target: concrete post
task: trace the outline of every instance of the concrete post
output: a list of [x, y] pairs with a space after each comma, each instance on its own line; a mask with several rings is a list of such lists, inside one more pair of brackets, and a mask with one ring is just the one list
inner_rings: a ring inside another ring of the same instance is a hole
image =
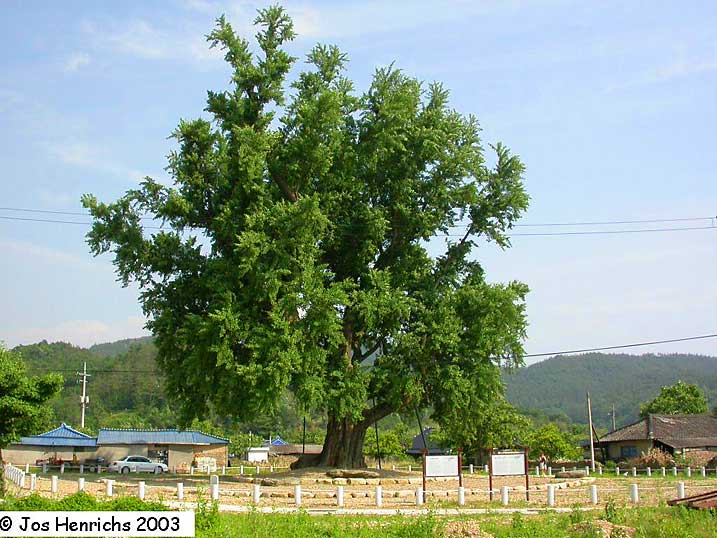
[[255, 470], [255, 474], [260, 474], [260, 466], [256, 466]]
[[408, 467], [408, 471], [411, 472], [412, 472], [412, 465], [409, 464]]
[[26, 463], [25, 466], [25, 473], [29, 473], [29, 463]]
[[635, 477], [637, 476], [637, 471], [636, 467], [633, 467], [632, 470], [632, 476]]
[[58, 477], [54, 474], [51, 478], [51, 493], [53, 494], [57, 494], [58, 490]]
[[77, 491], [79, 492], [84, 491], [85, 487], [85, 480], [83, 477], [79, 477], [81, 478], [78, 478], [77, 487]]
[[261, 491], [260, 485], [258, 484], [254, 484], [253, 489], [253, 503], [258, 505], [260, 501]]
[[64, 474], [65, 470], [65, 465], [63, 462], [60, 467], [60, 474]]
[[509, 503], [509, 491], [507, 486], [503, 486], [501, 489], [501, 504], [506, 507]]
[[678, 472], [678, 470], [676, 466], [673, 466], [672, 470], [673, 472], [673, 476], [677, 476]]
[[680, 481], [677, 485], [677, 495], [678, 499], [681, 499], [685, 498], [685, 486], [684, 482]]
[[337, 486], [336, 494], [337, 504], [339, 507], [344, 507], [344, 486], [338, 485], [340, 486]]
[[486, 463], [486, 465], [484, 465], [484, 472], [487, 473], [489, 472], [489, 467]]
[[190, 475], [193, 475], [194, 473], [194, 467], [192, 466], [190, 466]]
[[598, 504], [598, 492], [597, 485], [591, 485], [590, 488], [590, 493], [591, 503], [594, 505]]
[[177, 499], [181, 502], [184, 498], [184, 486], [182, 482], [178, 482], [176, 487], [177, 491]]
[[294, 496], [295, 506], [299, 507], [301, 506], [302, 498], [301, 485], [296, 484], [294, 488]]
[[566, 469], [565, 466], [562, 466], [561, 468], [561, 472], [565, 472]]
[[416, 501], [416, 505], [419, 506], [423, 505], [424, 501], [424, 493], [422, 487], [420, 487], [416, 489], [415, 495]]
[[35, 474], [31, 474], [30, 477], [30, 490], [34, 492], [37, 486], [37, 475]]
[[138, 485], [138, 496], [142, 501], [145, 497], [145, 483], [144, 481], [140, 481]]
[[550, 465], [547, 469], [547, 473], [549, 477], [550, 476], [552, 475], [552, 468]]
[[240, 465], [240, 475], [244, 475], [244, 466], [242, 465]]
[[661, 467], [661, 473], [662, 477], [665, 477], [666, 475], [666, 469], [665, 467]]
[[536, 477], [540, 477], [540, 466], [536, 465], [535, 468], [535, 473]]
[[211, 498], [214, 502], [219, 500], [219, 483], [218, 481], [212, 484], [211, 485]]
[[26, 485], [26, 474], [25, 472], [21, 472], [20, 475], [20, 482], [19, 484], [22, 489], [25, 489]]
[[269, 472], [272, 473], [273, 473], [274, 470], [273, 465], [270, 465]]
[[651, 469], [652, 468], [648, 466], [646, 469], [646, 473], [649, 478], [652, 474]]
[[638, 485], [634, 483], [630, 485], [630, 494], [631, 502], [635, 504], [639, 503], [639, 494]]
[[210, 478], [210, 485], [219, 484], [219, 479], [218, 475], [211, 475]]
[[599, 476], [602, 476], [603, 474], [603, 468], [602, 466], [598, 466], [598, 472]]
[[47, 463], [43, 463], [42, 466], [42, 470], [43, 474], [46, 474], [47, 472]]
[[459, 486], [458, 491], [458, 505], [460, 506], [464, 506], [465, 504], [465, 489], [463, 486]]
[[378, 508], [382, 507], [382, 488], [381, 484], [376, 486], [375, 495], [376, 505]]
[[547, 504], [551, 507], [555, 505], [555, 487], [553, 484], [549, 484], [548, 486], [547, 484]]
[[473, 464], [469, 464], [469, 472], [470, 474], [474, 474], [474, 466]]
[[685, 470], [686, 475], [688, 478], [691, 477], [691, 467], [689, 466], [687, 466]]
[[589, 476], [590, 474], [590, 466], [586, 466], [585, 468], [585, 472], [586, 476]]
[[618, 476], [620, 475], [620, 470], [619, 466], [616, 466], [615, 472], [617, 477]]
[[79, 471], [81, 475], [84, 474], [84, 464], [80, 464]]
[[701, 468], [701, 473], [702, 477], [706, 477], [706, 469], [703, 465]]
[[107, 479], [106, 484], [106, 494], [109, 498], [113, 496], [113, 482], [115, 481]]
[[222, 466], [222, 475], [226, 475], [226, 466]]

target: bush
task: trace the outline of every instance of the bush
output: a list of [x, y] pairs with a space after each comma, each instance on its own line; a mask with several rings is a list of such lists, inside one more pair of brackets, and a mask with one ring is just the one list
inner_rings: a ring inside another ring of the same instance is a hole
[[652, 448], [646, 453], [642, 453], [639, 457], [631, 459], [627, 461], [628, 466], [635, 467], [649, 467], [653, 468], [666, 467], [670, 467], [674, 465], [675, 461], [672, 455], [656, 448]]
[[28, 496], [19, 498], [8, 498], [2, 507], [3, 510], [12, 511], [165, 511], [169, 509], [160, 503], [143, 501], [136, 497], [122, 497], [107, 501], [101, 501], [84, 492], [78, 492], [58, 500], [48, 499], [34, 493]]

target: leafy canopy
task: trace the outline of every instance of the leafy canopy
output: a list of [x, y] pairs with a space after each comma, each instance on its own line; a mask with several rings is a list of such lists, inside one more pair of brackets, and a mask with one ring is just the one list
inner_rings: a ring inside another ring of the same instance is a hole
[[48, 401], [59, 392], [62, 386], [62, 377], [56, 374], [51, 374], [39, 377], [27, 377], [26, 368], [19, 355], [6, 350], [0, 345], [0, 449], [17, 440], [22, 436], [37, 432], [48, 425], [52, 415], [50, 407], [46, 405]]
[[[325, 410], [330, 417], [365, 426], [397, 409], [431, 405], [437, 415], [454, 421], [483, 408], [471, 404], [496, 398], [502, 389], [497, 364], [519, 364], [523, 352], [525, 284], [488, 284], [482, 266], [471, 257], [479, 239], [509, 247], [507, 232], [529, 202], [522, 183], [523, 164], [500, 143], [493, 147], [495, 165], [486, 164], [477, 120], [449, 108], [447, 91], [438, 83], [426, 85], [391, 66], [377, 69], [367, 91], [358, 95], [344, 72], [347, 57], [334, 46], [316, 45], [306, 57], [306, 67], [286, 90], [286, 76], [295, 60], [283, 48], [294, 36], [292, 21], [280, 7], [258, 11], [257, 55], [222, 16], [208, 38], [212, 47], [221, 47], [232, 72], [229, 90], [208, 93], [206, 111], [211, 119], [182, 120], [173, 135], [178, 147], [168, 156], [172, 187], [149, 178], [114, 203], [106, 204], [87, 194], [82, 201], [96, 219], [87, 240], [94, 255], [112, 251], [121, 283], [137, 282], [170, 392], [180, 400], [185, 420], [204, 415], [208, 406], [223, 414], [246, 418], [276, 405], [287, 387], [294, 392], [301, 408]], [[147, 214], [163, 225], [157, 233], [145, 227]]]
[[707, 400], [697, 385], [693, 384], [687, 384], [679, 380], [676, 384], [662, 387], [660, 393], [655, 399], [640, 406], [640, 415], [644, 417], [651, 413], [658, 414], [699, 414], [708, 412], [708, 405]]

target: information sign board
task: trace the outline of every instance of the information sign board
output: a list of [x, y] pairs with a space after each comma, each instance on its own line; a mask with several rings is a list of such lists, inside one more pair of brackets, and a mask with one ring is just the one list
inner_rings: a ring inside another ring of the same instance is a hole
[[426, 477], [455, 477], [459, 476], [459, 459], [457, 455], [437, 455], [433, 456], [425, 456], [425, 473]]
[[524, 475], [526, 467], [526, 456], [525, 452], [516, 452], [512, 453], [493, 453], [491, 456], [491, 467], [493, 476], [507, 476]]

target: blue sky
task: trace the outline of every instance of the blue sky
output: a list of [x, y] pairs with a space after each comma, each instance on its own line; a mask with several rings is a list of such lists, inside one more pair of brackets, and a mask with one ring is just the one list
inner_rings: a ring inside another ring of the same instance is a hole
[[[713, 2], [507, 1], [441, 2], [286, 2], [300, 36], [289, 47], [301, 59], [317, 41], [337, 44], [350, 56], [349, 75], [364, 91], [375, 68], [392, 63], [421, 79], [442, 81], [451, 91], [454, 108], [479, 117], [486, 143], [502, 141], [523, 158], [532, 206], [521, 223], [576, 222], [710, 217], [717, 215], [715, 128], [717, 116], [717, 5]], [[0, 5], [0, 200], [1, 207], [80, 212], [79, 196], [90, 191], [103, 200], [115, 199], [145, 175], [166, 180], [165, 158], [172, 146], [167, 138], [180, 119], [200, 115], [207, 89], [225, 89], [229, 73], [219, 54], [208, 49], [203, 37], [221, 12], [245, 35], [254, 33], [250, 23], [262, 3], [203, 0], [148, 2], [40, 2], [7, 0]], [[717, 333], [716, 228], [707, 230], [548, 237], [515, 237], [509, 252], [484, 246], [477, 252], [492, 281], [521, 280], [530, 285], [528, 353], [534, 353]], [[115, 281], [110, 258], [92, 258], [84, 242], [87, 226], [0, 219], [0, 340], [11, 346], [43, 339], [68, 341], [83, 346], [144, 333], [136, 288], [122, 289]], [[617, 226], [518, 228], [516, 233], [709, 226], [706, 220]], [[643, 348], [636, 351], [682, 351], [717, 355], [717, 339]], [[85, 221], [81, 216], [36, 215], [2, 209], [0, 216]]]

